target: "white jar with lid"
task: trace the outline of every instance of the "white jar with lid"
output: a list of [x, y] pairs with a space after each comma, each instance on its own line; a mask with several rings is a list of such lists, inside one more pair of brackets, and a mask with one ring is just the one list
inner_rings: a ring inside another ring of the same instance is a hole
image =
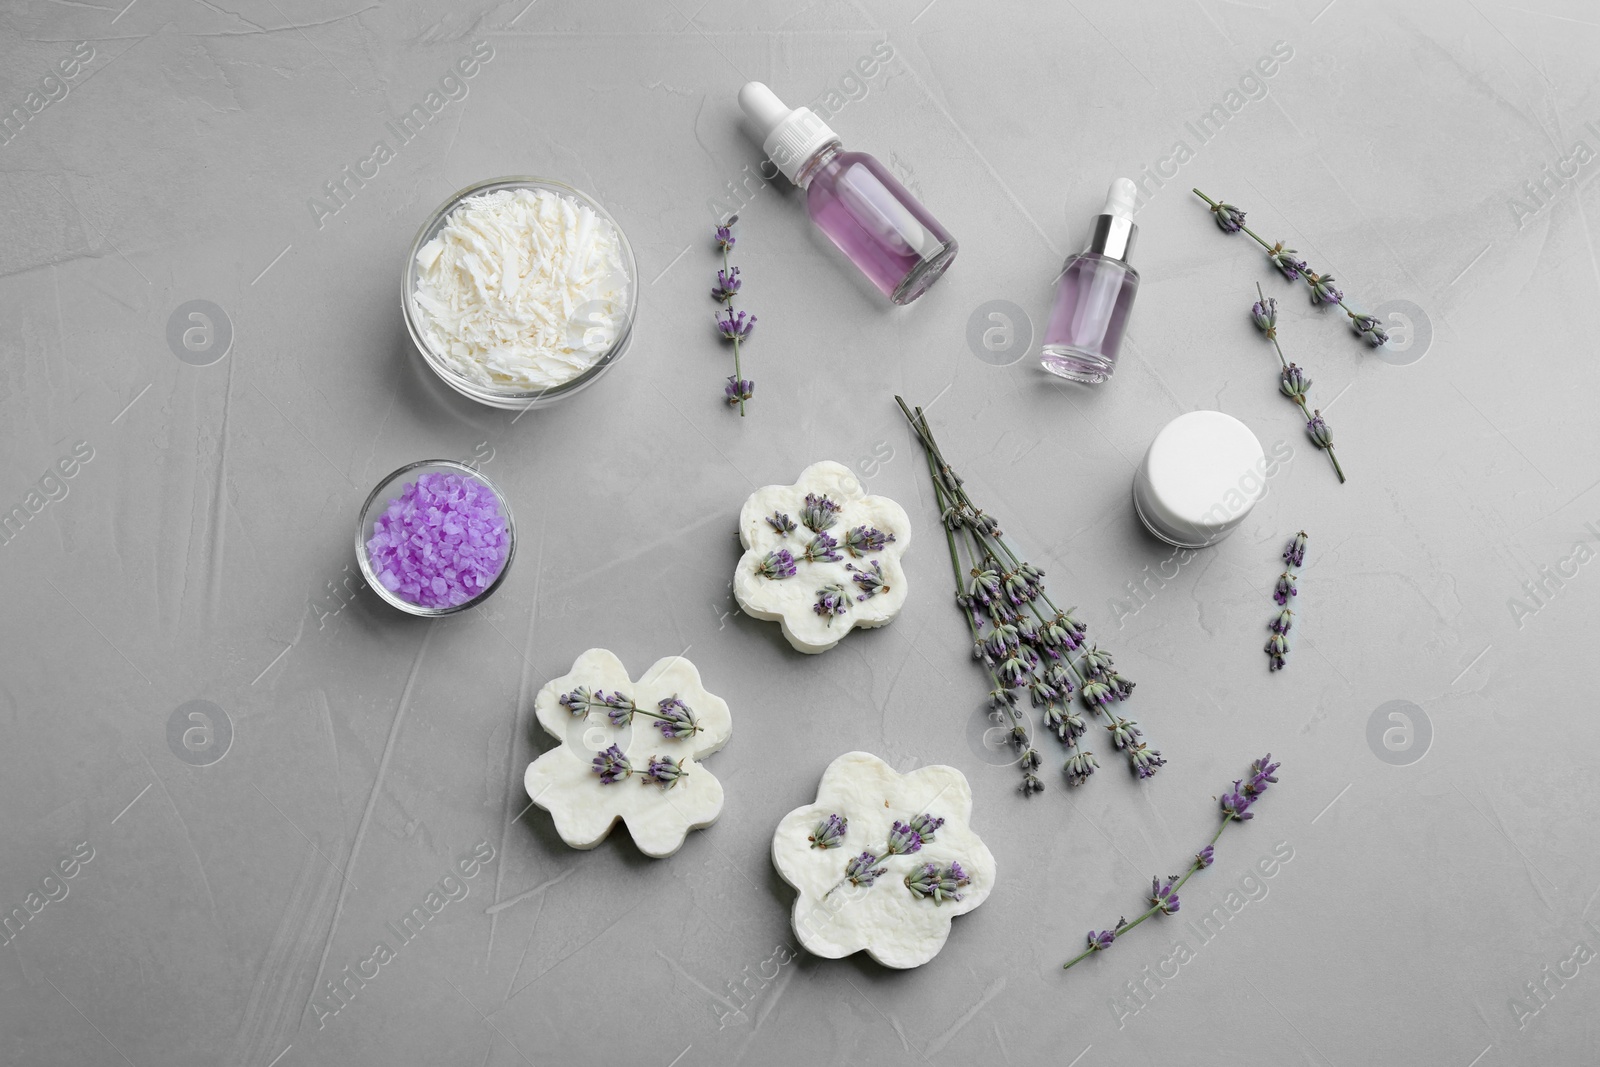
[[1158, 433], [1136, 471], [1133, 489], [1135, 509], [1146, 528], [1159, 539], [1178, 547], [1197, 548], [1215, 544], [1234, 530], [1265, 494], [1269, 465], [1261, 444], [1252, 431], [1235, 417], [1216, 411], [1194, 411], [1175, 418]]

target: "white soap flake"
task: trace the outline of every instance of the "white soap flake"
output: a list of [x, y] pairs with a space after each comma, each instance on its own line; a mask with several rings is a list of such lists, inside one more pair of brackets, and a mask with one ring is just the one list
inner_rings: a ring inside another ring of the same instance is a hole
[[485, 193], [466, 199], [452, 211], [438, 234], [417, 252], [418, 280], [412, 303], [425, 341], [444, 364], [478, 385], [538, 389], [561, 385], [588, 370], [614, 343], [626, 319], [630, 284], [617, 229], [587, 206], [550, 190], [522, 188]]

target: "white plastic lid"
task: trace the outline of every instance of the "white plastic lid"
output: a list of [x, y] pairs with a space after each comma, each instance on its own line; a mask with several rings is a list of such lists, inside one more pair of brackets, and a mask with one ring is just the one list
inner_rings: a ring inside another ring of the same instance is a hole
[[794, 181], [802, 168], [821, 148], [838, 140], [836, 133], [806, 107], [790, 109], [763, 83], [753, 81], [745, 84], [738, 93], [739, 105], [756, 125], [764, 138], [763, 151], [790, 181]]
[[1134, 477], [1134, 504], [1143, 524], [1156, 536], [1174, 546], [1196, 548], [1217, 543], [1239, 525], [1266, 492], [1267, 459], [1257, 438], [1247, 426], [1230, 415], [1215, 411], [1194, 411], [1175, 418], [1156, 435]]
[[1116, 178], [1109, 187], [1105, 205], [1100, 213], [1132, 222], [1136, 210], [1137, 186], [1130, 178]]

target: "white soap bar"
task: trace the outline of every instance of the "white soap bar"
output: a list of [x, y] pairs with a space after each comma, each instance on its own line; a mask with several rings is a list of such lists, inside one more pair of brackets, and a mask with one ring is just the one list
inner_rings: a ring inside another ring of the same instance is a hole
[[[810, 465], [792, 485], [768, 485], [751, 494], [740, 511], [740, 537], [745, 550], [732, 583], [737, 602], [746, 613], [760, 619], [780, 621], [785, 637], [796, 650], [814, 655], [832, 648], [854, 627], [871, 628], [887, 624], [901, 611], [908, 591], [901, 558], [912, 538], [908, 516], [901, 506], [886, 497], [868, 496], [850, 470], [838, 462], [822, 461]], [[774, 557], [787, 553], [793, 566], [778, 570]], [[821, 502], [808, 510], [807, 496]], [[818, 611], [826, 594], [829, 611]], [[824, 536], [838, 544], [826, 550]], [[780, 532], [785, 519], [792, 529]]]
[[1133, 493], [1136, 511], [1146, 527], [1157, 537], [1177, 547], [1197, 548], [1215, 544], [1236, 528], [1265, 494], [1267, 463], [1261, 444], [1249, 428], [1233, 416], [1214, 411], [1194, 411], [1174, 418], [1160, 431], [1148, 449], [1135, 476]]
[[[528, 766], [524, 785], [533, 802], [550, 813], [561, 839], [574, 848], [591, 849], [604, 839], [618, 819], [623, 820], [640, 852], [660, 859], [680, 849], [688, 831], [709, 826], [720, 815], [724, 795], [720, 782], [698, 762], [723, 747], [731, 736], [731, 718], [727, 702], [705, 690], [696, 667], [680, 656], [659, 660], [635, 683], [617, 656], [605, 649], [591, 649], [578, 658], [569, 673], [546, 684], [535, 698], [535, 713], [545, 731], [563, 742]], [[594, 761], [613, 749], [628, 762], [610, 783], [603, 781]], [[669, 738], [661, 728], [663, 711], [682, 736]], [[654, 759], [672, 760], [672, 764], [655, 764]]]
[[[995, 858], [970, 826], [972, 799], [970, 786], [960, 770], [942, 765], [924, 766], [902, 776], [875, 755], [857, 751], [838, 756], [823, 774], [815, 803], [791, 811], [779, 824], [771, 845], [774, 865], [785, 881], [798, 891], [792, 914], [794, 932], [808, 952], [834, 959], [864, 950], [882, 965], [897, 968], [917, 967], [934, 958], [949, 937], [952, 919], [979, 906], [991, 892], [996, 878]], [[895, 833], [896, 827], [916, 826], [925, 816], [944, 820], [922, 835], [916, 850], [895, 854], [890, 842], [909, 843], [909, 835]], [[930, 886], [941, 881], [954, 895], [933, 894]], [[864, 852], [876, 861], [862, 864]]]

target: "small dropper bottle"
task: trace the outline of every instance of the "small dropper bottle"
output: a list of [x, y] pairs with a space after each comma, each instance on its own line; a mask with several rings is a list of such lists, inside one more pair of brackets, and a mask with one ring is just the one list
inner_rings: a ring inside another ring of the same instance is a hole
[[739, 92], [739, 104], [764, 136], [763, 150], [784, 175], [806, 192], [807, 211], [814, 224], [895, 304], [908, 304], [928, 289], [952, 262], [958, 250], [957, 242], [878, 160], [868, 154], [843, 150], [839, 137], [807, 108], [790, 109], [763, 83], [750, 81]]
[[1113, 372], [1139, 284], [1140, 274], [1126, 263], [1138, 232], [1133, 220], [1137, 187], [1130, 179], [1118, 178], [1111, 184], [1103, 211], [1097, 216], [1087, 249], [1066, 259], [1040, 355], [1043, 368], [1062, 377], [1089, 384], [1103, 383]]

